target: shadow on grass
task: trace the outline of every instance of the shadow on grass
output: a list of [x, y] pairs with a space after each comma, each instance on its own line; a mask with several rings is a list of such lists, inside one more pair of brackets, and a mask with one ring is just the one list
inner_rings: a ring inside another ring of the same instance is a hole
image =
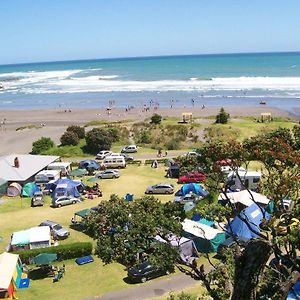
[[32, 280], [38, 280], [50, 277], [54, 277], [50, 275], [52, 274], [49, 274], [49, 268], [36, 268], [38, 269], [31, 270], [28, 275], [28, 277]]

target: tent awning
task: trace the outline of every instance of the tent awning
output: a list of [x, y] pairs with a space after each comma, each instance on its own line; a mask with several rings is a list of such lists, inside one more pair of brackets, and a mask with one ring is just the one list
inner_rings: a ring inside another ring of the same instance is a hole
[[90, 214], [92, 210], [90, 209], [83, 209], [85, 210], [80, 210], [82, 211], [75, 212], [75, 216], [78, 216], [83, 218]]
[[0, 289], [8, 289], [9, 286], [13, 277], [14, 272], [18, 261], [19, 255], [5, 252], [0, 255]]

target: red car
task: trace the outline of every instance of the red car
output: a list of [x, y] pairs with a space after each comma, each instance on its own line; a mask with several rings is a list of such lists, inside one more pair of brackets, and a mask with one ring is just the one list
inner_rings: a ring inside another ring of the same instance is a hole
[[204, 181], [206, 178], [205, 174], [198, 172], [195, 172], [191, 173], [186, 174], [188, 175], [181, 176], [179, 177], [178, 182], [179, 183], [192, 183]]

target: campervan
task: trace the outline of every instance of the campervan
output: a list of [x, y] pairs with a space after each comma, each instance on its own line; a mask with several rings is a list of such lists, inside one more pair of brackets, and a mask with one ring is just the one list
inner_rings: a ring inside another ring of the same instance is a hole
[[125, 158], [122, 156], [107, 156], [103, 161], [103, 165], [107, 168], [125, 168], [126, 166]]
[[70, 173], [71, 169], [71, 163], [69, 162], [53, 162], [48, 165], [47, 170], [60, 170], [61, 172], [61, 176], [66, 176]]
[[230, 188], [232, 190], [240, 190], [247, 189], [255, 191], [258, 189], [258, 186], [262, 176], [260, 172], [250, 171], [244, 170], [246, 171], [238, 171], [238, 175], [234, 172], [230, 172], [228, 175], [227, 180], [227, 184]]
[[46, 184], [50, 181], [52, 180], [56, 180], [60, 178], [60, 170], [44, 170], [40, 172], [35, 176], [35, 181], [36, 185], [42, 185]]

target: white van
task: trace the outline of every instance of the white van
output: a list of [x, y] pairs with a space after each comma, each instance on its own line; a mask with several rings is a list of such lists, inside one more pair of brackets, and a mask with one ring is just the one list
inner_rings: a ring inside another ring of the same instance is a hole
[[60, 170], [61, 172], [61, 176], [66, 176], [70, 173], [71, 169], [71, 163], [69, 162], [52, 162], [54, 163], [50, 163], [47, 167], [47, 170]]
[[235, 172], [230, 172], [228, 175], [227, 179], [227, 183], [230, 187], [231, 189], [235, 190], [235, 189], [239, 190], [248, 189], [254, 191], [258, 189], [258, 186], [261, 179], [262, 173], [253, 171], [249, 171], [245, 170], [247, 171], [238, 171], [239, 178]]
[[44, 170], [35, 175], [35, 183], [38, 185], [42, 185], [46, 184], [50, 181], [52, 180], [54, 181], [60, 178], [60, 175], [61, 171], [59, 170]]
[[106, 156], [103, 161], [103, 165], [107, 168], [125, 168], [126, 166], [125, 158], [122, 156]]

